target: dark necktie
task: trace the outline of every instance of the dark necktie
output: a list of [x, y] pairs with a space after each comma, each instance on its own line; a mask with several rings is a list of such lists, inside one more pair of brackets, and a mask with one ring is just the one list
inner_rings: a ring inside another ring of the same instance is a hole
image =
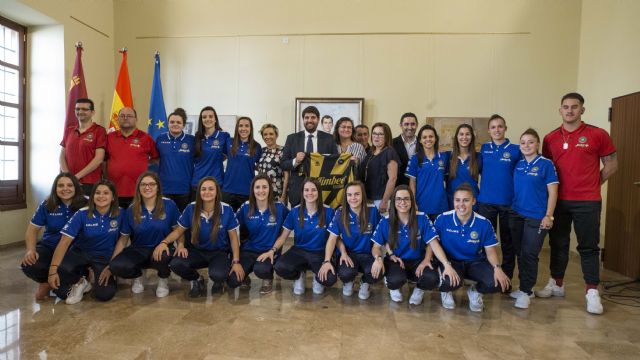
[[304, 150], [308, 153], [312, 153], [313, 151], [313, 143], [312, 138], [313, 140], [313, 135], [311, 134], [307, 136], [306, 150]]

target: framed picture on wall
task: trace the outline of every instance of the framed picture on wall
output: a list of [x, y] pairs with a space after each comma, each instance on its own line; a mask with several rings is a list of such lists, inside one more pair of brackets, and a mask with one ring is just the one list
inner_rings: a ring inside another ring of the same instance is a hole
[[457, 127], [462, 124], [468, 124], [472, 126], [474, 130], [475, 138], [476, 151], [479, 151], [482, 144], [491, 140], [488, 131], [488, 117], [426, 117], [426, 123], [434, 127], [438, 133], [439, 139], [439, 151], [448, 151], [452, 150], [452, 146], [455, 133]]
[[[303, 110], [308, 106], [313, 106], [317, 107], [320, 113], [320, 122], [318, 128], [322, 131], [333, 133], [334, 124], [342, 117], [348, 117], [352, 119], [355, 127], [363, 122], [364, 110], [364, 98], [296, 98], [296, 108], [295, 129], [296, 132], [304, 129], [304, 125], [301, 116]], [[325, 119], [325, 116], [330, 116], [333, 120]]]

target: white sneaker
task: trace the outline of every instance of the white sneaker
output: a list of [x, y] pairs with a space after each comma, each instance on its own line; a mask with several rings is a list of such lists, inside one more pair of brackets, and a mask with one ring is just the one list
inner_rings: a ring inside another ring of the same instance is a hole
[[469, 300], [469, 309], [474, 312], [482, 312], [483, 310], [483, 295], [476, 291], [474, 284], [468, 288], [467, 293]]
[[300, 295], [304, 294], [305, 290], [305, 280], [306, 272], [302, 271], [304, 272], [301, 272], [299, 278], [294, 281], [293, 287], [293, 291], [295, 295]]
[[424, 290], [420, 289], [417, 287], [415, 287], [409, 300], [409, 304], [414, 305], [419, 305], [422, 303], [424, 295]]
[[77, 282], [79, 283], [73, 284], [67, 296], [66, 300], [66, 304], [75, 304], [80, 302], [83, 298], [83, 294], [89, 292], [92, 287], [90, 283], [83, 277]]
[[442, 306], [446, 309], [455, 309], [456, 303], [455, 305], [455, 300], [452, 292], [441, 292], [441, 298]]
[[[526, 294], [520, 290], [513, 290], [509, 295], [510, 297], [514, 299], [518, 299], [522, 294]], [[531, 298], [535, 298], [535, 295], [533, 291], [529, 296]]]
[[361, 281], [358, 296], [358, 298], [362, 300], [366, 300], [370, 297], [369, 284]]
[[[531, 299], [533, 296], [527, 294], [521, 291], [518, 291], [519, 293], [514, 304], [514, 307], [522, 309], [526, 309], [529, 308], [530, 303]], [[516, 292], [512, 292], [510, 295], [514, 294]]]
[[156, 290], [156, 295], [158, 298], [162, 298], [168, 296], [169, 293], [168, 278], [159, 278], [158, 280], [158, 284]]
[[131, 289], [134, 294], [139, 294], [144, 292], [143, 277], [144, 276], [139, 276], [141, 277], [134, 278], [133, 280]]
[[400, 289], [395, 289], [397, 290], [390, 290], [390, 297], [393, 302], [399, 303], [403, 301], [403, 297], [401, 292]]
[[561, 297], [565, 297], [565, 291], [564, 284], [561, 286], [557, 286], [555, 280], [551, 277], [548, 282], [542, 290], [535, 291], [535, 296], [542, 298], [547, 298], [552, 296]]
[[585, 296], [587, 304], [587, 312], [593, 314], [603, 314], [603, 308], [600, 297], [598, 289], [589, 289]]
[[348, 296], [348, 297], [352, 296], [353, 292], [353, 284], [354, 286], [353, 280], [352, 282], [344, 283], [343, 284], [342, 292], [344, 296]]
[[312, 288], [314, 294], [318, 295], [323, 294], [323, 293], [325, 289], [323, 285], [318, 282], [314, 275], [313, 279]]

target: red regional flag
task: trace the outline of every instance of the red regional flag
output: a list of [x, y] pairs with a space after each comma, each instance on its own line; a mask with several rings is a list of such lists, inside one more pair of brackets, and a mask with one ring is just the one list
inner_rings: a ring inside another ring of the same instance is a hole
[[112, 105], [109, 127], [109, 132], [119, 130], [118, 119], [119, 110], [125, 107], [129, 107], [133, 108], [133, 102], [128, 69], [127, 64], [127, 48], [124, 48], [119, 51], [123, 56], [119, 72], [116, 83]]
[[78, 98], [88, 98], [81, 57], [83, 49], [81, 41], [75, 44], [76, 48], [76, 56], [74, 68], [72, 73], [68, 95], [68, 99], [65, 123], [64, 128], [64, 134], [66, 134], [66, 129], [77, 125], [78, 121], [75, 114], [75, 104]]

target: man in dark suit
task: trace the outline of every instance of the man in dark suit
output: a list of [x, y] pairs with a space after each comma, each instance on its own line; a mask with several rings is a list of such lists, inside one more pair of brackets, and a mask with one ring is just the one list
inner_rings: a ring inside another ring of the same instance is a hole
[[315, 152], [323, 154], [338, 154], [337, 145], [332, 135], [317, 130], [319, 122], [320, 114], [318, 110], [315, 106], [308, 106], [303, 110], [301, 115], [305, 129], [294, 134], [288, 135], [283, 151], [281, 166], [284, 171], [289, 171], [288, 197], [292, 207], [298, 205], [300, 202], [302, 183], [306, 176], [302, 164], [307, 154]]
[[397, 137], [392, 139], [392, 145], [400, 159], [398, 166], [398, 174], [396, 182], [396, 186], [404, 184], [404, 185], [408, 185], [409, 181], [405, 174], [406, 168], [411, 158], [416, 153], [416, 145], [417, 141], [416, 137], [416, 133], [418, 121], [416, 115], [409, 112], [402, 115], [400, 122], [402, 133]]

